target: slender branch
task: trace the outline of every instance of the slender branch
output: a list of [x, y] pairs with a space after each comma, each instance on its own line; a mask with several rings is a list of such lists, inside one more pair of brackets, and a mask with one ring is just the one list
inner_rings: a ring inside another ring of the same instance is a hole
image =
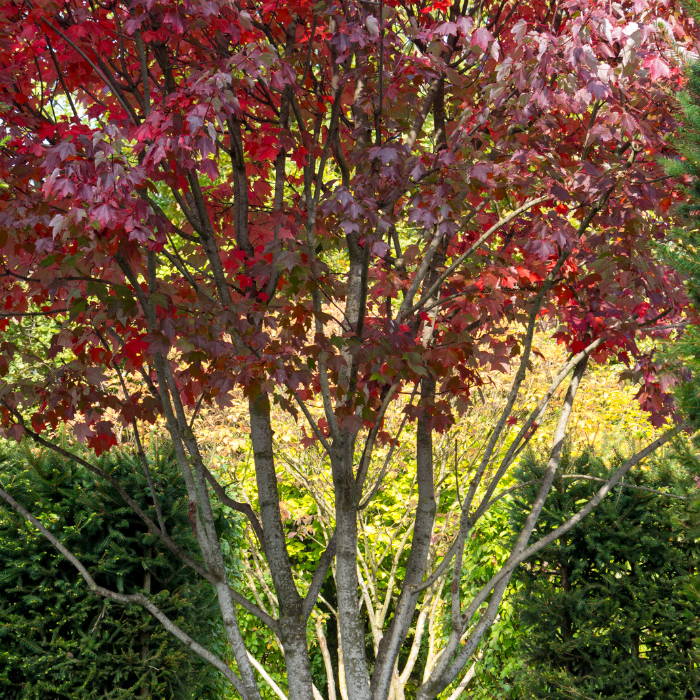
[[323, 659], [326, 672], [328, 693], [329, 700], [336, 700], [336, 689], [332, 662], [323, 628], [321, 617], [317, 616], [315, 619], [315, 626], [316, 634]]
[[[565, 534], [592, 512], [610, 491], [630, 469], [681, 432], [686, 427], [682, 424], [670, 430], [626, 461], [606, 482], [589, 502], [563, 524], [536, 542], [511, 557], [498, 573], [494, 575], [474, 598], [462, 616], [465, 627], [473, 616], [492, 591], [509, 580], [516, 567], [533, 555]], [[450, 667], [443, 673], [433, 686], [436, 690], [439, 686], [447, 687], [454, 679], [466, 662], [473, 651], [463, 645]], [[436, 693], [428, 691], [425, 683], [417, 697], [426, 699], [435, 697]]]
[[[627, 488], [679, 500], [693, 500], [688, 496], [683, 496], [666, 492], [648, 487], [626, 484], [620, 484], [620, 488]], [[531, 480], [516, 485], [501, 492], [486, 504], [485, 511], [497, 502], [510, 494], [514, 492], [535, 484], [541, 483], [541, 480]], [[555, 480], [566, 479], [585, 480], [603, 483], [607, 483], [608, 479], [581, 474], [563, 474], [555, 476]]]
[[18, 312], [0, 313], [0, 318], [27, 317], [43, 317], [59, 313], [64, 313], [70, 310], [67, 308], [63, 308], [59, 309], [50, 310], [45, 312]]
[[475, 676], [476, 668], [476, 660], [470, 667], [465, 675], [461, 681], [451, 694], [446, 700], [457, 700], [465, 690], [467, 686]]
[[165, 526], [164, 519], [159, 499], [156, 491], [147, 457], [143, 448], [138, 429], [136, 418], [134, 418], [132, 425], [138, 453], [140, 458], [151, 496], [160, 528], [165, 533], [167, 532]]
[[60, 68], [59, 64], [49, 38], [48, 35], [45, 35], [46, 42], [60, 82], [75, 118], [79, 120], [79, 117], [70, 93], [67, 88], [64, 78], [63, 73]]
[[[603, 338], [599, 337], [569, 360], [556, 376], [547, 391], [521, 428], [518, 434], [512, 442], [497, 471], [486, 490], [481, 503], [471, 518], [472, 522], [476, 522], [483, 512], [482, 507], [489, 499], [503, 476], [521, 449], [523, 445], [527, 443], [532, 435], [531, 429], [542, 417], [552, 397], [571, 370], [582, 360], [590, 356], [592, 352], [604, 342]], [[525, 438], [525, 443], [520, 444]]]
[[397, 314], [396, 323], [401, 324], [403, 319], [406, 314], [421, 284], [430, 270], [432, 259], [437, 251], [444, 234], [437, 226], [432, 239], [424, 252], [421, 263], [408, 289]]
[[495, 224], [474, 242], [466, 252], [461, 255], [447, 268], [423, 294], [420, 300], [403, 314], [407, 316], [419, 309], [431, 298], [440, 287], [445, 280], [489, 238], [497, 231], [521, 214], [531, 208], [547, 200], [549, 196], [534, 199], [527, 202], [520, 207], [509, 214]]
[[374, 420], [374, 423], [366, 439], [356, 478], [356, 490], [358, 501], [360, 498], [372, 456], [375, 442], [385, 415], [390, 403], [399, 387], [400, 383], [400, 379], [396, 379], [391, 386], [384, 397], [379, 410]]
[[320, 431], [313, 417], [302, 399], [301, 399], [296, 391], [292, 392], [294, 397], [308, 421], [310, 427], [319, 441], [320, 441], [327, 453], [330, 455], [332, 454], [332, 448]]
[[[666, 492], [648, 487], [634, 485], [627, 483], [620, 484], [620, 488], [626, 488], [636, 490], [670, 498], [689, 501], [689, 500], [695, 500], [689, 496], [683, 496]], [[603, 483], [607, 483], [608, 480], [604, 478], [591, 476], [582, 474], [563, 474], [556, 477], [558, 479], [567, 479], [586, 480]]]
[[464, 525], [475, 494], [487, 466], [490, 462], [496, 446], [505, 428], [507, 421], [511, 414], [522, 384], [525, 378], [531, 352], [536, 320], [545, 297], [551, 288], [560, 270], [570, 255], [570, 249], [565, 249], [561, 253], [557, 262], [546, 278], [535, 299], [529, 317], [524, 346], [519, 367], [514, 380], [504, 408], [490, 438], [475, 475], [471, 482], [469, 489], [464, 501], [462, 520]]
[[277, 697], [281, 700], [288, 700], [286, 695], [260, 663], [248, 652], [247, 655], [250, 662], [264, 680], [269, 686]]
[[308, 619], [315, 606], [322, 587], [336, 552], [336, 536], [334, 532], [326, 548], [321, 556], [315, 571], [310, 585], [303, 602], [303, 610], [302, 614], [305, 621]]
[[102, 72], [94, 62], [73, 42], [59, 29], [51, 22], [42, 16], [41, 20], [53, 30], [87, 62], [111, 90], [133, 123], [137, 124], [138, 120], [132, 108], [124, 98], [117, 86], [115, 86], [106, 74]]
[[[372, 500], [376, 494], [385, 476], [399, 438], [408, 419], [408, 414], [405, 412], [397, 433], [396, 437], [392, 442], [386, 457], [381, 471], [374, 484], [365, 498], [358, 506], [358, 511], [363, 511]], [[419, 384], [416, 382], [413, 391], [409, 400], [408, 407], [410, 407], [417, 392]]]
[[[134, 417], [131, 422], [137, 447], [137, 452], [141, 461], [144, 473], [149, 489], [160, 528], [163, 533], [167, 532], [159, 499], [156, 491], [147, 457], [143, 448], [138, 427], [137, 419]], [[126, 401], [130, 401], [130, 394], [120, 368], [118, 362], [112, 360], [112, 365], [116, 372]], [[105, 349], [111, 353], [111, 348], [102, 334], [95, 327], [94, 331]]]
[[210, 583], [215, 583], [215, 579], [209, 571], [196, 561], [166, 534], [162, 532], [156, 524], [128, 494], [118, 481], [114, 477], [75, 454], [46, 440], [26, 426], [23, 417], [4, 402], [2, 403], [13, 413], [27, 436], [35, 442], [79, 464], [98, 477], [103, 479], [116, 489], [122, 498], [146, 525], [151, 532], [159, 537], [169, 549]]
[[381, 121], [383, 109], [384, 88], [383, 83], [384, 61], [384, 25], [383, 0], [379, 0], [379, 6], [378, 10], [379, 20], [379, 50], [378, 73], [378, 107], [375, 116], [375, 144], [377, 147], [381, 146]]
[[143, 96], [143, 108], [144, 116], [148, 117], [150, 110], [150, 94], [148, 70], [147, 59], [144, 48], [140, 29], [137, 29], [134, 33], [134, 38], [139, 56], [144, 95]]
[[425, 121], [431, 110], [434, 102], [438, 94], [442, 76], [433, 79], [431, 83], [423, 103], [421, 110], [417, 116], [404, 143], [410, 148], [414, 146]]
[[[601, 100], [597, 100], [594, 104], [590, 117], [589, 124], [586, 136], [586, 141], [589, 141], [590, 133], [593, 127], [599, 110], [603, 103]], [[581, 163], [587, 161], [590, 150], [595, 140], [591, 139], [585, 146], [581, 156]]]
[[[169, 536], [158, 527], [155, 523], [138, 505], [128, 494], [115, 478], [91, 464], [77, 455], [46, 440], [26, 427], [22, 421], [20, 421], [25, 433], [35, 442], [79, 464], [95, 475], [105, 480], [118, 491], [123, 500], [127, 503], [148, 528], [150, 532], [156, 535], [180, 560], [214, 586], [217, 582], [216, 577], [198, 562]], [[267, 625], [274, 631], [278, 629], [277, 621], [240, 594], [231, 589], [231, 596], [243, 607]], [[9, 409], [14, 413], [13, 409]]]
[[228, 496], [225, 489], [207, 467], [204, 465], [204, 474], [207, 481], [211, 485], [220, 501], [233, 510], [241, 513], [246, 516], [252, 527], [263, 551], [265, 551], [265, 536], [257, 515], [250, 504], [237, 501]]

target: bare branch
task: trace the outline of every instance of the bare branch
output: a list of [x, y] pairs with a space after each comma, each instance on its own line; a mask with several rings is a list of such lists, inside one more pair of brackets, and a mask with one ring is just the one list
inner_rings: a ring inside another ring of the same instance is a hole
[[73, 42], [59, 29], [52, 23], [43, 16], [40, 19], [57, 34], [69, 45], [87, 62], [110, 89], [124, 109], [127, 114], [133, 123], [138, 124], [139, 121], [133, 109], [126, 100], [122, 92], [106, 72], [104, 72]]
[[[690, 501], [693, 500], [690, 496], [683, 496], [655, 489], [649, 487], [639, 486], [627, 483], [621, 483], [620, 488], [626, 488], [649, 493], [674, 499]], [[556, 477], [558, 479], [565, 479], [588, 480], [603, 483], [607, 483], [608, 480], [604, 478], [581, 474], [563, 474]]]
[[336, 700], [336, 690], [332, 662], [328, 648], [327, 641], [323, 629], [322, 619], [318, 615], [315, 619], [315, 624], [316, 634], [324, 662], [326, 673], [329, 700]]
[[468, 514], [475, 494], [485, 470], [490, 461], [494, 451], [509, 418], [525, 377], [530, 357], [535, 328], [536, 320], [545, 297], [551, 288], [561, 268], [570, 255], [570, 250], [565, 249], [560, 255], [556, 263], [538, 292], [530, 312], [521, 361], [504, 408], [489, 440], [479, 465], [465, 498], [463, 509], [463, 523]]
[[260, 663], [255, 658], [249, 651], [247, 655], [250, 662], [254, 667], [263, 679], [269, 686], [277, 697], [281, 700], [288, 700], [286, 695]]
[[387, 410], [400, 385], [400, 379], [397, 379], [389, 388], [384, 398], [375, 418], [374, 423], [366, 439], [356, 478], [356, 490], [358, 501], [359, 501], [372, 457], [375, 442]]
[[424, 251], [421, 263], [408, 289], [397, 314], [396, 323], [401, 323], [421, 284], [430, 270], [430, 265], [444, 235], [437, 226], [430, 242]]
[[140, 29], [136, 29], [134, 33], [134, 37], [140, 61], [141, 74], [143, 87], [143, 108], [144, 116], [148, 117], [150, 110], [150, 94], [148, 70], [147, 59], [144, 48]]
[[320, 431], [313, 417], [303, 401], [299, 396], [296, 390], [293, 394], [294, 397], [308, 421], [310, 427], [321, 444], [330, 456], [332, 453], [332, 448]]
[[[375, 496], [384, 479], [400, 436], [406, 423], [409, 415], [405, 412], [395, 438], [392, 442], [386, 457], [382, 468], [374, 484], [365, 498], [358, 506], [358, 511], [365, 509]], [[411, 406], [418, 389], [418, 383], [416, 383], [409, 400], [408, 407]]]
[[405, 140], [405, 143], [409, 149], [413, 147], [419, 135], [424, 123], [432, 108], [434, 102], [438, 94], [442, 77], [442, 75], [432, 80], [420, 111], [408, 135]]
[[[693, 500], [688, 496], [683, 496], [647, 487], [630, 484], [620, 484], [620, 488], [627, 488], [679, 500]], [[535, 484], [541, 483], [541, 480], [531, 480], [513, 486], [501, 492], [487, 503], [484, 512], [497, 502], [514, 492]], [[578, 480], [585, 480], [603, 483], [607, 483], [608, 479], [581, 474], [562, 474], [556, 476], [555, 480], [567, 479]]]
[[208, 468], [204, 467], [205, 477], [214, 490], [221, 502], [230, 508], [245, 515], [252, 527], [260, 544], [261, 548], [265, 551], [265, 536], [257, 515], [250, 504], [240, 502], [233, 499], [228, 496], [224, 487], [218, 481]]
[[478, 520], [483, 512], [482, 507], [489, 499], [503, 476], [514, 460], [523, 445], [527, 443], [532, 435], [531, 429], [542, 417], [552, 397], [568, 374], [579, 362], [588, 357], [598, 347], [604, 342], [603, 338], [599, 337], [570, 359], [555, 377], [545, 394], [530, 415], [511, 444], [496, 473], [491, 480], [482, 499], [481, 503], [471, 518], [472, 524]]
[[71, 95], [65, 83], [63, 73], [59, 65], [48, 35], [45, 35], [46, 42], [60, 82], [75, 118], [79, 120], [79, 117]]
[[[498, 573], [494, 575], [475, 597], [462, 615], [465, 627], [473, 616], [492, 591], [496, 594], [507, 582], [518, 565], [565, 534], [592, 512], [610, 491], [630, 469], [677, 435], [685, 428], [680, 424], [652, 442], [624, 463], [606, 482], [589, 502], [563, 524], [533, 544], [512, 555]], [[450, 667], [428, 687], [424, 684], [417, 697], [427, 700], [432, 700], [439, 691], [440, 686], [445, 687], [451, 683], [469, 658], [479, 640], [473, 639], [473, 645], [463, 645]], [[479, 636], [479, 639], [483, 634], [484, 629]], [[473, 632], [470, 639], [474, 636]]]
[[303, 617], [307, 621], [315, 606], [332, 561], [335, 555], [336, 545], [336, 536], [334, 532], [318, 563], [310, 585], [303, 602]]

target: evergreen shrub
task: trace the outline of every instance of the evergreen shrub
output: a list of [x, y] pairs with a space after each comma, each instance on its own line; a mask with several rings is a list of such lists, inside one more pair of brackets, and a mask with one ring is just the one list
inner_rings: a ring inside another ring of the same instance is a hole
[[[137, 604], [128, 606], [93, 596], [76, 570], [35, 529], [6, 505], [0, 509], [0, 696], [6, 700], [74, 700], [81, 699], [128, 700], [141, 697], [154, 699], [217, 698], [218, 677]], [[79, 558], [100, 585], [123, 592], [147, 591], [162, 610], [191, 636], [209, 647], [217, 632], [212, 588], [172, 556], [108, 484], [101, 483], [82, 468], [48, 450], [35, 452], [6, 443], [0, 447], [0, 481], [16, 500], [37, 516]], [[190, 529], [184, 485], [170, 448], [150, 455], [167, 530], [180, 545], [196, 553], [196, 541]], [[101, 467], [113, 474], [155, 520], [154, 510], [138, 456], [126, 448], [117, 449], [97, 459]]]
[[[675, 475], [666, 467], [632, 473], [604, 500], [592, 515], [522, 566], [517, 575], [522, 583], [515, 607], [519, 610], [525, 671], [517, 686], [517, 697], [553, 700], [589, 699], [640, 700], [688, 700], [700, 695], [699, 661], [700, 610], [693, 584], [700, 560], [700, 544], [686, 523], [694, 503], [630, 487], [672, 491]], [[550, 497], [531, 541], [541, 538], [561, 524], [593, 496], [601, 483], [577, 478], [560, 478]], [[587, 453], [575, 459], [566, 459], [562, 465], [563, 475], [585, 474], [603, 479], [614, 467]], [[529, 484], [511, 504], [516, 529], [525, 518], [539, 484]], [[540, 479], [544, 471], [543, 461], [531, 454], [524, 460], [519, 477], [524, 484]]]

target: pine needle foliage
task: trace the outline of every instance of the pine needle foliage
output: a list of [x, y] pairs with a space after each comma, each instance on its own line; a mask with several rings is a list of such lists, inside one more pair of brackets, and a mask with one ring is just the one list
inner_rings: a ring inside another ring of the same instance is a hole
[[[0, 509], [0, 696], [6, 700], [103, 700], [215, 698], [217, 678], [139, 606], [126, 606], [92, 596], [76, 570], [46, 543], [40, 533], [6, 506]], [[48, 451], [33, 452], [6, 443], [0, 447], [0, 480], [18, 501], [36, 515], [78, 556], [100, 585], [128, 593], [147, 591], [170, 618], [201, 642], [210, 645], [215, 632], [212, 591], [159, 544], [111, 486], [98, 482], [82, 469]], [[162, 448], [151, 455], [167, 529], [180, 544], [195, 552], [197, 547], [188, 522], [183, 484], [170, 450]], [[125, 449], [117, 449], [99, 459], [102, 467], [117, 477], [131, 494], [138, 494], [141, 507], [153, 511], [147, 486], [137, 455]]]
[[[668, 490], [678, 483], [667, 462], [659, 468], [627, 475], [624, 484], [606, 497], [593, 515], [519, 569], [521, 586], [517, 603], [523, 634], [524, 675], [516, 685], [518, 698], [557, 700], [587, 699], [626, 700], [688, 700], [700, 695], [700, 620], [693, 582], [700, 563], [700, 544], [686, 525], [693, 503], [628, 487], [637, 486]], [[560, 478], [532, 537], [538, 539], [553, 530], [592, 497], [599, 484], [592, 481]], [[565, 459], [562, 473], [605, 477], [614, 467], [587, 453], [575, 459]], [[537, 484], [526, 487], [512, 505], [512, 517], [517, 523], [523, 521], [537, 488]], [[524, 483], [543, 478], [543, 462], [531, 454], [524, 461], [520, 477]]]
[[[674, 141], [678, 157], [661, 159], [668, 176], [683, 179], [686, 201], [677, 208], [683, 225], [673, 229], [674, 236], [660, 247], [662, 255], [668, 260], [685, 276], [689, 296], [696, 312], [700, 310], [700, 62], [689, 63], [686, 69], [686, 89], [678, 96], [681, 118], [681, 126]], [[690, 425], [697, 430], [700, 426], [700, 326], [693, 324], [688, 326], [682, 336], [670, 346], [665, 356], [681, 368], [685, 380], [677, 386], [675, 392], [679, 407]], [[700, 5], [694, 0], [683, 4], [694, 17], [700, 18]]]

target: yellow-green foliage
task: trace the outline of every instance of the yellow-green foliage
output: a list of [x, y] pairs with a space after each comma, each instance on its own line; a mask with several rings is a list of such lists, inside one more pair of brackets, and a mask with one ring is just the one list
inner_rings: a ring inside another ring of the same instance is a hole
[[[282, 515], [288, 534], [288, 549], [296, 568], [300, 589], [306, 586], [333, 529], [333, 493], [329, 465], [318, 445], [304, 446], [303, 441], [308, 434], [302, 420], [297, 423], [277, 417], [274, 425], [277, 456], [284, 471], [280, 481]], [[407, 553], [400, 548], [408, 536], [415, 499], [414, 425], [410, 422], [404, 427], [400, 445], [395, 451], [382, 486], [373, 502], [362, 514], [360, 526], [360, 574], [366, 589], [364, 608], [376, 616], [387, 593], [401, 577]], [[459, 517], [459, 503], [508, 393], [514, 375], [494, 372], [480, 389], [473, 392], [471, 409], [459, 419], [450, 431], [436, 439], [435, 454], [438, 506], [433, 555], [437, 560], [451, 543]], [[622, 365], [592, 363], [578, 392], [568, 440], [572, 453], [593, 447], [600, 454], [648, 442], [656, 433], [635, 400], [636, 387], [618, 380]], [[205, 412], [202, 419], [212, 464], [224, 482], [235, 484], [240, 497], [257, 507], [252, 455], [242, 401], [226, 410]], [[510, 588], [497, 622], [482, 644], [475, 680], [471, 688], [475, 698], [506, 697], [520, 662], [512, 652], [518, 641]], [[499, 505], [482, 518], [468, 543], [461, 584], [465, 600], [475, 593], [507, 558], [510, 535], [508, 517]], [[536, 338], [531, 367], [513, 414], [514, 422], [508, 428], [496, 455], [502, 455], [567, 358], [565, 349], [543, 333]], [[406, 698], [449, 635], [449, 582], [433, 591], [434, 621], [427, 625], [417, 665], [405, 688]], [[249, 531], [242, 551], [241, 587], [274, 615], [275, 604], [264, 562]], [[274, 639], [246, 616], [242, 625], [258, 649], [265, 648], [266, 663], [276, 682], [284, 689], [283, 661]], [[538, 453], [550, 449], [553, 429], [567, 385], [564, 381], [530, 444]], [[317, 686], [324, 693], [326, 678], [313, 617], [309, 627], [309, 641], [314, 649], [312, 664]], [[327, 582], [318, 614], [327, 637], [332, 630], [333, 584]], [[387, 415], [385, 430], [394, 436], [403, 418], [403, 405], [397, 404]], [[372, 485], [383, 465], [389, 446], [379, 446], [366, 484]], [[499, 489], [512, 487], [515, 478], [507, 475]], [[410, 635], [399, 665], [405, 662], [412, 639]], [[337, 640], [327, 638], [329, 648], [337, 647]], [[321, 406], [311, 407], [320, 418]], [[267, 686], [263, 693], [274, 697]], [[456, 491], [457, 476], [461, 492]]]

